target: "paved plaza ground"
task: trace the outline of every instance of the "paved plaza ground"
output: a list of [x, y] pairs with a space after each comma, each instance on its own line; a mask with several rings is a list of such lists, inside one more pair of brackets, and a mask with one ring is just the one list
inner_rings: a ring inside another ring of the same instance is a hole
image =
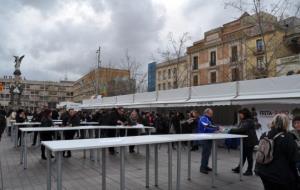
[[[42, 190], [46, 189], [46, 161], [40, 159], [40, 147], [38, 146], [28, 148], [28, 169], [24, 170], [22, 165], [20, 165], [20, 148], [14, 148], [10, 139], [5, 133], [0, 145], [0, 153], [2, 165], [2, 170], [4, 179], [4, 190]], [[73, 152], [73, 157], [68, 159], [64, 158], [63, 163], [63, 189], [78, 190], [84, 189], [92, 190], [101, 189], [101, 180], [100, 165], [96, 162], [87, 159], [83, 159], [83, 151]], [[235, 150], [228, 151], [227, 149], [218, 148], [218, 173], [216, 183], [217, 189], [232, 190], [262, 190], [263, 186], [259, 178], [255, 176], [249, 177], [244, 177], [242, 183], [239, 179], [239, 175], [232, 173], [231, 170], [239, 161], [239, 151]], [[126, 189], [131, 190], [141, 190], [145, 189], [145, 149], [141, 146], [138, 153], [131, 154], [127, 153], [125, 161], [126, 171]], [[199, 172], [199, 163], [201, 156], [200, 151], [192, 152], [192, 181], [187, 181], [187, 148], [183, 148], [182, 153], [182, 177], [181, 184], [182, 190], [202, 190], [211, 189], [211, 175], [206, 175]], [[154, 187], [154, 148], [151, 149], [150, 170], [150, 189], [156, 189], [167, 190], [168, 181], [167, 176], [168, 176], [167, 145], [162, 145], [159, 150], [159, 187]], [[107, 155], [107, 190], [119, 190], [119, 154], [114, 156]], [[176, 183], [176, 151], [173, 151], [173, 189], [175, 189]], [[53, 178], [53, 187], [55, 190], [55, 175]]]

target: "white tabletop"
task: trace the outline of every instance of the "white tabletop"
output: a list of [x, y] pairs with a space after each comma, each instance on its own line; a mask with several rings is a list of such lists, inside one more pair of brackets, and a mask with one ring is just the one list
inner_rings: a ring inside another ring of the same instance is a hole
[[154, 144], [174, 142], [183, 141], [206, 140], [212, 140], [232, 138], [244, 138], [248, 136], [243, 135], [221, 134], [178, 134], [176, 135], [150, 135], [142, 136], [120, 137], [111, 138], [91, 139], [70, 140], [54, 141], [42, 141], [42, 144], [46, 146], [49, 149], [54, 152], [58, 151], [71, 150], [96, 149], [99, 148], [117, 147], [135, 145], [139, 145]]
[[146, 126], [142, 127], [136, 126], [83, 126], [65, 127], [59, 127], [56, 126], [52, 127], [30, 127], [22, 128], [18, 129], [24, 132], [35, 132], [52, 131], [57, 131], [72, 130], [89, 129], [152, 129], [155, 127], [150, 127]]
[[39, 122], [25, 122], [21, 123], [14, 123], [15, 126], [30, 126], [37, 125], [41, 125], [41, 123]]
[[98, 122], [89, 122], [83, 121], [79, 124], [86, 125], [98, 125], [100, 123]]

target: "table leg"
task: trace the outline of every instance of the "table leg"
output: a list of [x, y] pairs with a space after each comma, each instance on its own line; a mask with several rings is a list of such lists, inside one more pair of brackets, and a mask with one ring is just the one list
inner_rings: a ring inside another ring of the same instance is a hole
[[15, 143], [15, 147], [17, 147], [18, 141], [18, 127], [16, 126], [14, 126], [14, 137]]
[[104, 147], [102, 150], [102, 190], [106, 190], [106, 150]]
[[64, 136], [63, 131], [60, 131], [61, 140], [64, 140]]
[[50, 160], [51, 156], [51, 152], [48, 148], [47, 151], [47, 159], [48, 157], [47, 162], [47, 190], [51, 190], [51, 175], [52, 177], [51, 172], [51, 168], [52, 170], [51, 165], [51, 158]]
[[56, 152], [57, 169], [57, 190], [62, 190], [62, 152]]
[[216, 144], [215, 140], [212, 140], [212, 186], [214, 189], [215, 185], [215, 179], [216, 167], [215, 163], [216, 165], [215, 158], [216, 160], [216, 156], [215, 152], [216, 154], [215, 148], [216, 150]]
[[243, 168], [243, 138], [240, 138], [240, 181], [242, 181], [242, 176], [243, 170], [242, 172]]
[[158, 144], [153, 145], [156, 147], [154, 147], [155, 149], [155, 186], [158, 187]]
[[215, 175], [219, 174], [218, 173], [218, 153], [217, 148], [218, 150], [217, 144], [217, 140], [214, 141], [216, 141], [215, 146]]
[[23, 141], [24, 146], [23, 144], [24, 148], [24, 169], [27, 169], [27, 144], [26, 137], [27, 139], [27, 134], [28, 133], [24, 132]]
[[176, 189], [179, 190], [180, 190], [180, 186], [181, 174], [181, 142], [178, 142], [177, 145], [178, 145], [177, 148], [177, 178]]
[[149, 188], [149, 170], [150, 156], [150, 145], [146, 145], [146, 188]]
[[168, 143], [168, 189], [171, 190], [172, 190], [172, 143]]
[[[87, 137], [87, 131], [86, 130], [82, 131], [84, 132], [83, 136], [85, 140]], [[83, 150], [83, 158], [86, 159], [86, 150]]]
[[[95, 130], [91, 129], [93, 130], [89, 130], [89, 138], [95, 138]], [[91, 149], [90, 152], [90, 159], [91, 161], [95, 161], [94, 154], [94, 149]]]
[[120, 147], [120, 190], [125, 190], [125, 160], [124, 156], [125, 152], [125, 147]]
[[59, 132], [55, 131], [55, 136], [54, 137], [56, 141], [58, 138], [58, 133]]
[[21, 132], [21, 136], [20, 141], [21, 139], [21, 144], [20, 159], [20, 164], [23, 164], [24, 158], [24, 132]]
[[[100, 149], [97, 149], [97, 162], [100, 162]], [[98, 138], [101, 138], [101, 129], [99, 129], [98, 132]]]
[[188, 141], [188, 179], [190, 182], [191, 178], [191, 150], [192, 146], [191, 145], [191, 141]]

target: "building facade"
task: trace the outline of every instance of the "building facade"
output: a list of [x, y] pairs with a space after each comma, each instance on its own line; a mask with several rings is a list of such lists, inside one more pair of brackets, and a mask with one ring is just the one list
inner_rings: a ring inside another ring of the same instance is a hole
[[130, 79], [130, 71], [126, 70], [107, 68], [100, 68], [91, 71], [75, 82], [73, 86], [73, 102], [80, 102], [85, 99], [89, 99], [97, 94], [104, 96], [110, 96], [126, 94], [133, 93], [135, 90], [135, 82]]
[[149, 63], [148, 66], [148, 84], [147, 91], [150, 92], [155, 91], [156, 85], [156, 62], [151, 62], [153, 63]]
[[156, 89], [159, 90], [164, 90], [180, 88], [187, 87], [189, 83], [189, 69], [187, 60], [187, 56], [182, 56], [182, 57], [163, 62], [156, 65]]
[[[204, 39], [194, 42], [192, 46], [187, 48], [188, 64], [191, 69], [190, 78], [190, 83], [194, 86], [214, 83], [218, 83], [257, 78], [278, 76], [276, 69], [277, 67], [277, 58], [290, 56], [296, 53], [284, 43], [286, 32], [274, 16], [263, 12], [260, 14], [250, 15], [246, 13], [236, 20], [225, 24], [218, 28], [205, 32]], [[258, 17], [263, 20], [260, 25], [257, 21]]]
[[[24, 86], [23, 94], [21, 98], [21, 107], [26, 109], [33, 110], [36, 108], [40, 108], [45, 106], [51, 108], [55, 108], [58, 103], [64, 101], [72, 101], [73, 97], [72, 86], [73, 88], [73, 81], [59, 81], [61, 82], [44, 81], [22, 80], [21, 82]], [[5, 107], [9, 107], [10, 97], [10, 87], [13, 83], [13, 76], [5, 76], [2, 78], [0, 78], [0, 82], [4, 86], [3, 90], [0, 94], [0, 105]]]

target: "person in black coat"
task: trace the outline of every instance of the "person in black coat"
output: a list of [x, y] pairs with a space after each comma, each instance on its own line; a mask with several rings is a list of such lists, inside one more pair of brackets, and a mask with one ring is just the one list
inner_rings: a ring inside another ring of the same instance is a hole
[[[52, 118], [52, 114], [51, 110], [46, 109], [45, 111], [44, 109], [43, 115], [41, 119], [41, 127], [49, 127], [53, 126]], [[41, 141], [51, 141], [53, 136], [53, 133], [48, 131], [46, 132], [40, 132], [40, 137]], [[44, 161], [45, 160], [47, 159], [45, 153], [45, 146], [43, 145], [41, 145], [41, 157]], [[53, 157], [52, 155], [51, 157]]]
[[[244, 108], [238, 112], [239, 114], [240, 122], [237, 129], [232, 129], [228, 132], [231, 134], [236, 134], [245, 135], [249, 136], [247, 138], [243, 138], [243, 145], [244, 143], [243, 152], [243, 166], [247, 158], [248, 166], [248, 167], [244, 175], [247, 176], [252, 176], [253, 174], [253, 156], [254, 146], [258, 144], [258, 140], [255, 129], [255, 124], [253, 118], [252, 120], [252, 115], [248, 108]], [[235, 167], [237, 168], [232, 169], [233, 172], [238, 173], [240, 172], [240, 166]]]
[[[69, 127], [80, 126], [80, 118], [77, 113], [74, 109], [69, 109], [69, 115], [67, 123], [66, 127], [67, 126]], [[74, 138], [75, 134], [78, 131], [74, 130], [64, 131], [65, 140], [70, 140]], [[71, 157], [71, 151], [68, 151], [64, 152], [63, 151], [63, 156], [67, 158]], [[65, 153], [67, 152], [67, 154]]]
[[271, 130], [261, 136], [261, 138], [268, 136], [268, 138], [273, 138], [279, 133], [283, 133], [274, 140], [274, 146], [273, 159], [270, 163], [266, 164], [262, 164], [256, 163], [255, 172], [261, 179], [263, 183], [265, 190], [297, 190], [297, 172], [296, 168], [297, 146], [293, 134], [288, 132], [289, 123], [289, 119], [287, 115], [283, 114], [277, 114], [273, 119], [271, 125]]
[[[130, 115], [130, 116], [128, 120], [128, 125], [131, 126], [135, 126], [139, 124], [140, 122], [138, 112], [135, 110], [133, 110]], [[128, 134], [128, 136], [137, 136], [138, 134], [138, 130], [136, 129], [129, 129]], [[134, 153], [136, 151], [134, 150], [135, 146], [134, 145], [130, 145], [132, 146], [129, 146], [129, 151], [130, 153]]]
[[[109, 117], [108, 124], [110, 126], [112, 126], [123, 125], [123, 126], [127, 124], [126, 118], [124, 113], [125, 113], [124, 109], [123, 107], [119, 107], [116, 109], [112, 110], [112, 111]], [[111, 130], [107, 130], [107, 137], [115, 137], [116, 135], [116, 130], [109, 129]], [[109, 148], [109, 153], [112, 155], [116, 154], [115, 153], [115, 149], [112, 147]]]
[[[22, 109], [21, 109], [17, 111], [16, 118], [16, 123], [22, 123], [26, 122], [27, 118], [26, 119], [25, 111]], [[17, 133], [18, 137], [17, 135], [18, 142], [18, 146], [20, 146], [21, 142], [21, 132], [19, 129]], [[21, 128], [26, 126], [21, 125], [17, 128]]]

